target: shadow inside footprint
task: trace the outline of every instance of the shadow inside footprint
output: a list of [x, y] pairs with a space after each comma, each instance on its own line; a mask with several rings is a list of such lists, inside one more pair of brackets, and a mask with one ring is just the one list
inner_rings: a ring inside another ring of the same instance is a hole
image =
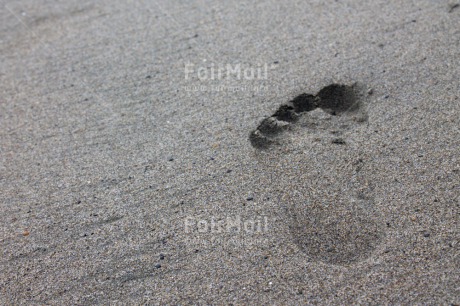
[[[266, 164], [272, 183], [278, 190], [291, 190], [284, 199], [290, 220], [289, 227], [294, 240], [301, 250], [313, 260], [330, 264], [347, 265], [368, 258], [381, 241], [384, 234], [378, 212], [373, 208], [372, 188], [367, 180], [365, 162], [360, 156], [360, 145], [350, 146], [346, 140], [336, 137], [350, 131], [360, 123], [367, 120], [364, 89], [355, 85], [332, 84], [323, 88], [315, 95], [303, 93], [280, 107], [272, 116], [263, 120], [249, 136], [250, 143], [257, 149], [261, 149], [259, 156], [261, 161]], [[278, 150], [270, 151], [270, 146], [282, 143], [288, 147], [296, 147], [297, 157], [289, 156], [288, 150], [280, 156]], [[290, 145], [282, 140], [297, 132], [297, 138]], [[318, 139], [330, 137], [335, 137], [330, 141], [314, 142]], [[281, 164], [272, 165], [278, 158], [282, 159]], [[298, 151], [299, 144], [307, 146]], [[301, 159], [293, 162], [299, 155]], [[298, 152], [304, 152], [301, 156]], [[314, 159], [316, 163], [310, 161]]]
[[[348, 113], [359, 112], [362, 104], [359, 93], [359, 89], [356, 84], [352, 85], [331, 84], [320, 90], [317, 95], [302, 93], [287, 103], [280, 106], [276, 112], [270, 117], [263, 120], [255, 130], [250, 133], [249, 139], [253, 147], [260, 149], [268, 149], [272, 144], [279, 143], [279, 136], [283, 130], [289, 129], [289, 124], [295, 124], [302, 114], [313, 111], [318, 108], [332, 115], [340, 115], [344, 113]], [[365, 118], [361, 118], [361, 121], [365, 121]]]
[[294, 108], [295, 112], [299, 113], [308, 112], [313, 110], [317, 108], [319, 100], [316, 96], [309, 94], [304, 93], [294, 98], [291, 102]]
[[296, 244], [312, 259], [326, 263], [341, 265], [351, 264], [358, 261], [363, 260], [370, 256], [373, 251], [380, 242], [382, 237], [382, 232], [381, 228], [372, 215], [372, 209], [361, 207], [355, 203], [340, 203], [336, 199], [332, 205], [320, 204], [299, 206], [294, 204], [291, 208], [292, 216], [290, 229]]
[[350, 112], [354, 111], [358, 109], [360, 105], [355, 88], [351, 86], [336, 84], [332, 84], [321, 89], [318, 94], [318, 106], [330, 114], [335, 115], [345, 112]]

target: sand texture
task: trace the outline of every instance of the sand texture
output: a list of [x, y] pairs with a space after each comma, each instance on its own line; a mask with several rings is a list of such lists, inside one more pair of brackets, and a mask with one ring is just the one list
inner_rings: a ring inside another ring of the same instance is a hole
[[246, 1], [92, 1], [2, 0], [0, 11], [0, 305], [125, 305], [129, 304], [258, 305], [386, 305], [460, 305], [460, 209], [460, 2], [380, 0]]

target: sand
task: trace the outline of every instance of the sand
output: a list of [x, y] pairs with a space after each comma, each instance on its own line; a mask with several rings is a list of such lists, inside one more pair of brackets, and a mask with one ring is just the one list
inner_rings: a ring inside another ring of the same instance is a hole
[[[1, 2], [0, 139], [0, 305], [180, 304], [271, 304], [292, 305], [317, 304], [460, 304], [459, 216], [460, 136], [460, 3], [440, 1], [369, 1], [359, 0], [319, 1], [216, 1], [166, 2], [8, 0]], [[329, 88], [353, 88], [351, 96], [345, 96]], [[255, 131], [264, 142], [253, 141]], [[317, 101], [307, 106], [305, 96]]]

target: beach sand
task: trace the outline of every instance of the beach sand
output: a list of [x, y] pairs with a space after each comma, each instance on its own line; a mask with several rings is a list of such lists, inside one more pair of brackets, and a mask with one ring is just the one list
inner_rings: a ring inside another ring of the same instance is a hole
[[0, 127], [0, 303], [4, 305], [177, 304], [269, 304], [290, 305], [323, 304], [460, 304], [459, 216], [460, 146], [460, 2], [356, 0], [324, 1], [223, 1], [159, 2], [22, 0], [1, 2]]

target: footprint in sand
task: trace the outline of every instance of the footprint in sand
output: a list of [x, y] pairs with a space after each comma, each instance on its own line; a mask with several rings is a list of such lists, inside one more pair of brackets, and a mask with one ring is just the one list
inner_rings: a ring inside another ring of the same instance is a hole
[[270, 174], [272, 185], [282, 192], [281, 198], [289, 214], [289, 227], [295, 242], [312, 260], [332, 264], [345, 265], [367, 259], [385, 236], [381, 216], [373, 204], [372, 182], [369, 178], [372, 171], [370, 159], [361, 148], [366, 145], [359, 131], [367, 121], [366, 100], [369, 96], [360, 84], [347, 85], [333, 84], [323, 88], [316, 95], [308, 94], [301, 94], [286, 104], [281, 105], [271, 117], [264, 119], [248, 138], [256, 151], [259, 159]]

